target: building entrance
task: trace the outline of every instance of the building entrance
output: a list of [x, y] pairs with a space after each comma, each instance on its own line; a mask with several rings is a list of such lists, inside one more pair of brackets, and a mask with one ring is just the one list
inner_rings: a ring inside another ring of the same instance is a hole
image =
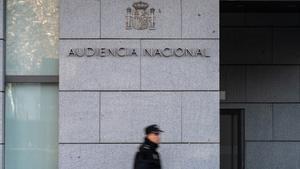
[[244, 110], [242, 109], [221, 109], [220, 120], [220, 169], [244, 169]]

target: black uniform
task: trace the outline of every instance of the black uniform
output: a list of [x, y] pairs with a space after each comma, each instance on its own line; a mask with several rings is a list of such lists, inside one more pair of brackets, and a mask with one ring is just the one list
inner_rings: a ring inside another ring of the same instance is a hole
[[158, 148], [158, 144], [151, 142], [149, 139], [145, 138], [145, 140], [143, 144], [139, 147], [139, 151], [136, 153], [134, 163], [134, 169], [161, 169], [160, 159], [159, 154], [156, 150]]

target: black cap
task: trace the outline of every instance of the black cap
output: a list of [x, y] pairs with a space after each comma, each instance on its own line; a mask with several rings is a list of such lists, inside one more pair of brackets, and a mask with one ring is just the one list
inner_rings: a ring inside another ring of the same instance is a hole
[[159, 133], [164, 131], [160, 130], [158, 125], [154, 124], [153, 125], [147, 126], [145, 129], [145, 134], [147, 135], [151, 133]]

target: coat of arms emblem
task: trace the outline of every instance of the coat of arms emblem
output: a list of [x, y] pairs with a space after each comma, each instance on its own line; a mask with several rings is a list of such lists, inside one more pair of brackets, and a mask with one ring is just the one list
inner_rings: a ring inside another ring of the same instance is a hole
[[155, 28], [155, 10], [154, 8], [150, 8], [150, 10], [148, 10], [149, 6], [149, 4], [145, 2], [139, 1], [140, 2], [136, 2], [131, 6], [134, 8], [129, 7], [127, 8], [126, 23], [126, 29], [129, 30], [133, 29], [140, 30], [146, 30], [144, 29], [154, 30]]

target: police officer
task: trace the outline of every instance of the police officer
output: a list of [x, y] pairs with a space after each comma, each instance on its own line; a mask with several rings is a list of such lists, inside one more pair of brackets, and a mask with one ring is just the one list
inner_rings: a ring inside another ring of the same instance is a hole
[[158, 128], [160, 127], [155, 124], [154, 124], [145, 128], [145, 132], [146, 136], [144, 140], [144, 143], [140, 145], [139, 150], [136, 154], [135, 156], [134, 165], [134, 169], [161, 169], [161, 166], [159, 154], [156, 150], [159, 146], [160, 140], [160, 133], [163, 132], [163, 131]]

